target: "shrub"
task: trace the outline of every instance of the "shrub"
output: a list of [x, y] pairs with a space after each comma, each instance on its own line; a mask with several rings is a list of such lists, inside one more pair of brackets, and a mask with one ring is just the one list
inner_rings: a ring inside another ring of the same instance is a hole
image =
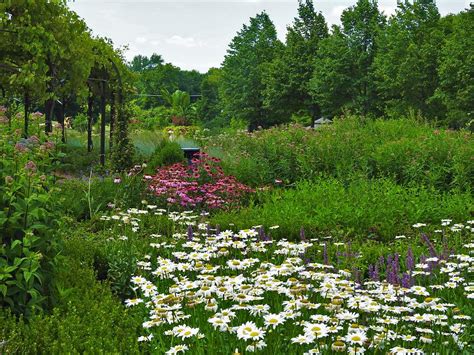
[[57, 281], [58, 303], [51, 314], [39, 313], [35, 315], [27, 322], [21, 317], [17, 318], [12, 316], [4, 310], [0, 312], [0, 337], [2, 341], [1, 353], [22, 353], [26, 354], [53, 353], [140, 353], [140, 348], [137, 340], [141, 325], [141, 319], [125, 309], [119, 300], [113, 297], [107, 284], [96, 282], [93, 270], [83, 261], [70, 258], [65, 258], [59, 272], [56, 276]]
[[155, 173], [158, 168], [169, 165], [182, 162], [184, 161], [184, 154], [179, 143], [163, 140], [162, 142], [156, 149], [150, 160], [148, 161], [147, 166], [146, 172], [151, 173]]
[[51, 276], [59, 249], [56, 233], [60, 217], [51, 197], [52, 178], [50, 174], [55, 165], [55, 152], [53, 143], [34, 136], [27, 139], [19, 139], [18, 134], [3, 134], [0, 144], [0, 226], [1, 233], [0, 258], [0, 307], [10, 307], [14, 313], [28, 316], [34, 311], [42, 308], [46, 300], [51, 284]]
[[91, 176], [80, 179], [75, 178], [62, 180], [59, 184], [53, 195], [58, 205], [58, 210], [78, 221], [90, 219], [102, 211], [110, 210], [111, 207], [119, 207], [123, 208], [131, 206], [140, 206], [141, 202], [146, 196], [146, 185], [143, 180], [141, 167], [137, 165], [136, 169], [124, 174], [115, 174], [114, 176], [104, 177]]
[[77, 114], [72, 121], [72, 127], [76, 130], [80, 132], [85, 132], [87, 131], [88, 123], [88, 118], [86, 114], [82, 113], [78, 114]]

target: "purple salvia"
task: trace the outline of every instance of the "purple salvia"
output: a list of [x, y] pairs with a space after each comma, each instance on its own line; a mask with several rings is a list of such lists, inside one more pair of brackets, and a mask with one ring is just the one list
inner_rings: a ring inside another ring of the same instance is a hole
[[400, 283], [399, 276], [400, 267], [399, 262], [399, 256], [396, 252], [392, 261], [392, 276], [393, 280], [392, 280], [394, 284], [398, 284]]
[[187, 239], [188, 241], [192, 241], [194, 236], [193, 229], [191, 225], [188, 225], [187, 232]]
[[392, 259], [393, 259], [391, 254], [389, 254], [386, 259], [386, 273], [388, 276], [388, 271], [390, 267], [391, 269], [392, 263]]
[[361, 285], [361, 274], [356, 266], [352, 270], [354, 281], [359, 285]]
[[437, 257], [437, 253], [435, 248], [434, 246], [427, 235], [424, 233], [422, 233], [422, 241], [428, 246], [431, 258], [432, 257]]
[[306, 242], [304, 227], [301, 227], [300, 232], [300, 240], [304, 242], [305, 240]]
[[399, 255], [398, 253], [395, 253], [394, 256], [392, 263], [393, 263], [395, 273], [398, 274], [400, 272]]
[[388, 283], [391, 283], [391, 267], [392, 267], [391, 263], [387, 263], [385, 271], [385, 278]]
[[374, 279], [375, 274], [375, 265], [371, 264], [368, 267], [368, 272], [369, 278], [373, 281], [378, 281]]
[[324, 264], [327, 265], [329, 264], [328, 252], [327, 247], [327, 243], [324, 243], [323, 252], [323, 256]]
[[426, 256], [422, 254], [421, 256], [420, 254], [420, 263], [425, 264], [426, 262], [427, 257]]
[[397, 283], [396, 270], [396, 266], [394, 263], [394, 259], [392, 255], [390, 253], [387, 257], [386, 272], [386, 281], [391, 284], [395, 285]]
[[375, 281], [379, 281], [380, 279], [380, 277], [379, 266], [377, 262], [374, 267], [373, 274], [373, 280]]
[[258, 231], [259, 240], [263, 240], [261, 241], [265, 240], [265, 235], [264, 228], [262, 227], [260, 227]]
[[414, 270], [415, 262], [414, 256], [413, 252], [411, 248], [409, 248], [407, 252], [406, 259], [405, 264], [406, 262], [406, 269], [411, 272], [412, 271]]
[[384, 267], [385, 265], [385, 261], [384, 256], [380, 256], [378, 260], [379, 267]]
[[402, 287], [407, 288], [409, 288], [413, 286], [413, 279], [410, 273], [403, 273], [402, 277], [401, 282]]

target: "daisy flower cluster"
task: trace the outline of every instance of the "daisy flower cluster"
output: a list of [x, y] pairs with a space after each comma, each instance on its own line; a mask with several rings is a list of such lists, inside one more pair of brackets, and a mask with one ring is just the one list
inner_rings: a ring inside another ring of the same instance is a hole
[[201, 216], [174, 214], [168, 217], [182, 222], [183, 233], [175, 233], [171, 239], [163, 237], [161, 243], [151, 242], [148, 254], [138, 264], [140, 272], [130, 280], [137, 297], [124, 303], [145, 316], [143, 335], [139, 340], [170, 355], [187, 351], [191, 353], [250, 353], [326, 354], [339, 353], [361, 354], [366, 353], [413, 354], [434, 353], [447, 348], [460, 353], [470, 350], [472, 302], [474, 295], [474, 283], [471, 277], [474, 267], [474, 243], [472, 239], [472, 220], [461, 228], [465, 242], [461, 250], [444, 257], [433, 257], [421, 262], [414, 257], [414, 265], [409, 271], [413, 282], [409, 285], [402, 284], [400, 277], [375, 279], [367, 275], [354, 278], [354, 274], [323, 261], [317, 262], [315, 255], [324, 254], [318, 237], [297, 242], [286, 240], [275, 241], [270, 239], [261, 228], [234, 231], [211, 228], [204, 223]]

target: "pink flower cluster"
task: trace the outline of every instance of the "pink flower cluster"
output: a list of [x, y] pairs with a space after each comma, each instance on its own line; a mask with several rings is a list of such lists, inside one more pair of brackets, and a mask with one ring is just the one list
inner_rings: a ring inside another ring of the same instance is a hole
[[225, 209], [239, 206], [244, 198], [250, 193], [255, 191], [247, 186], [238, 182], [235, 177], [225, 175], [222, 169], [219, 165], [220, 160], [202, 153], [197, 157], [192, 160], [192, 164], [188, 166], [178, 163], [158, 170], [156, 175], [145, 177], [149, 184], [149, 189], [158, 197], [162, 198], [171, 206], [178, 206], [186, 208], [201, 208], [206, 210], [217, 209]]

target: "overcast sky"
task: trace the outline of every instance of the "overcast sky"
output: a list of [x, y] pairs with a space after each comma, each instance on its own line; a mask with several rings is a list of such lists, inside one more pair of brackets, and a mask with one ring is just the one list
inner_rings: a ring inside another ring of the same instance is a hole
[[[205, 72], [211, 67], [219, 67], [223, 60], [229, 43], [235, 35], [250, 18], [265, 9], [277, 28], [279, 38], [285, 40], [286, 26], [292, 23], [293, 19], [297, 14], [297, 0], [243, 0], [239, 1], [221, 0], [181, 0], [177, 1], [153, 0], [76, 0], [69, 3], [70, 8], [78, 13], [84, 19], [95, 35], [111, 38], [116, 46], [129, 46], [125, 56], [129, 59], [138, 54], [149, 56], [153, 53], [161, 54], [166, 61], [185, 69]], [[322, 12], [329, 24], [338, 24], [340, 15], [343, 9], [354, 4], [357, 0], [314, 0], [316, 9]], [[468, 7], [470, 0], [439, 0], [437, 3], [441, 14], [456, 13]], [[379, 7], [387, 14], [394, 13], [397, 0], [379, 0]]]

